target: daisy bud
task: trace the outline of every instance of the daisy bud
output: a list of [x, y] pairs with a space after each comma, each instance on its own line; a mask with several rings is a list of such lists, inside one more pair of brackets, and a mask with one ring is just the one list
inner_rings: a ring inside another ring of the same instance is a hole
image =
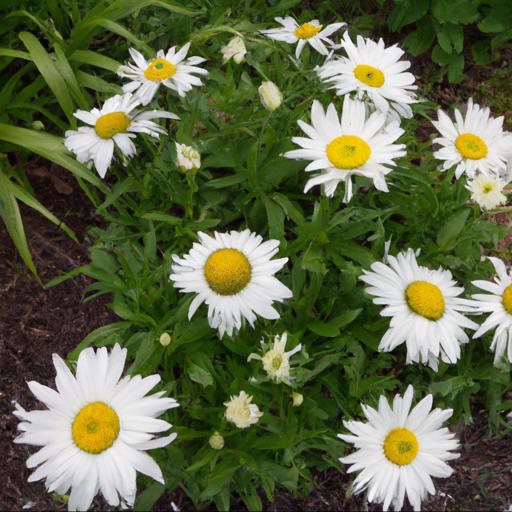
[[264, 81], [258, 89], [261, 101], [265, 108], [271, 111], [276, 110], [281, 105], [283, 97], [281, 92], [277, 86], [273, 82], [269, 81]]
[[292, 398], [293, 406], [295, 407], [299, 407], [303, 402], [303, 396], [301, 393], [293, 392], [292, 394]]
[[196, 150], [190, 146], [183, 144], [176, 143], [176, 151], [178, 162], [178, 164], [182, 171], [194, 171], [201, 167], [201, 160], [200, 153]]
[[171, 343], [172, 339], [170, 335], [166, 332], [162, 333], [159, 339], [160, 344], [165, 347], [166, 347]]
[[235, 63], [239, 64], [243, 61], [245, 56], [247, 52], [243, 39], [239, 36], [235, 36], [229, 41], [227, 45], [221, 48], [221, 52], [223, 56], [223, 62], [225, 63], [232, 58]]
[[217, 431], [215, 431], [213, 435], [210, 437], [209, 441], [209, 445], [210, 445], [212, 449], [218, 450], [222, 450], [224, 446], [224, 439], [222, 435]]
[[223, 404], [226, 406], [225, 416], [228, 421], [235, 424], [239, 429], [247, 428], [253, 424], [257, 423], [259, 419], [263, 414], [259, 409], [257, 405], [251, 403], [253, 398], [244, 391], [242, 391], [237, 395], [231, 396], [231, 400]]

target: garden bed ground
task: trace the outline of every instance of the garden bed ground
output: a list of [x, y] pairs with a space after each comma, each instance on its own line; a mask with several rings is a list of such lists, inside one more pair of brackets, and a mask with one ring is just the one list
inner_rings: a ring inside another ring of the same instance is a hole
[[[11, 413], [17, 400], [27, 409], [38, 407], [24, 382], [32, 379], [53, 386], [54, 369], [51, 358], [53, 351], [65, 356], [90, 331], [113, 320], [114, 316], [105, 306], [105, 300], [97, 300], [85, 304], [81, 302], [87, 281], [84, 277], [78, 277], [48, 290], [43, 290], [26, 271], [2, 226], [0, 233], [0, 426], [1, 433], [0, 456], [4, 462], [0, 477], [1, 496], [0, 509], [64, 510], [64, 505], [53, 500], [46, 492], [42, 483], [26, 483], [29, 472], [25, 466], [26, 458], [34, 451], [30, 447], [12, 444], [17, 422]], [[488, 438], [485, 413], [475, 410], [475, 423], [458, 433], [462, 443], [461, 458], [453, 463], [456, 472], [449, 480], [437, 480], [438, 495], [424, 505], [424, 510], [439, 511], [508, 510], [512, 505], [512, 443], [505, 438]], [[27, 171], [39, 200], [75, 231], [81, 242], [76, 244], [57, 228], [32, 211], [24, 209], [23, 217], [34, 260], [44, 282], [87, 261], [87, 246], [86, 229], [94, 220], [88, 202], [70, 176], [58, 169], [48, 169], [44, 161], [34, 162]], [[361, 510], [365, 507], [363, 498], [347, 497], [351, 477], [333, 470], [317, 475], [318, 488], [305, 498], [294, 498], [285, 490], [279, 491], [274, 502], [265, 504], [265, 510], [278, 511], [315, 510]], [[475, 98], [493, 106], [510, 118], [506, 111], [511, 89], [501, 87], [503, 75], [500, 70], [510, 66], [509, 54], [505, 53], [501, 65], [467, 72], [470, 82], [457, 87], [431, 89], [430, 95], [446, 106], [472, 90]], [[171, 499], [182, 510], [191, 510], [192, 506], [181, 491], [172, 496], [165, 496], [157, 503], [156, 510], [170, 510]], [[414, 71], [428, 76], [429, 68], [419, 63]], [[95, 509], [104, 509], [103, 500], [96, 498]]]

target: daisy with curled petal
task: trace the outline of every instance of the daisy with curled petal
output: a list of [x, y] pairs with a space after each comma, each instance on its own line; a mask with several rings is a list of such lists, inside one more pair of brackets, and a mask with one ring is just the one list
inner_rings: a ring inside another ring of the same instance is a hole
[[459, 312], [473, 312], [472, 301], [460, 298], [465, 288], [457, 286], [450, 271], [440, 268], [434, 270], [418, 265], [414, 251], [410, 249], [395, 256], [388, 256], [387, 264], [380, 262], [373, 263], [370, 271], [364, 270], [360, 279], [370, 286], [365, 291], [375, 297], [373, 303], [385, 306], [379, 315], [391, 318], [390, 327], [381, 340], [378, 350], [391, 351], [405, 341], [407, 349], [407, 363], [426, 363], [437, 372], [439, 356], [444, 362], [455, 364], [460, 357], [460, 344], [469, 342], [469, 338], [463, 328], [476, 329], [478, 325], [464, 316]]
[[119, 68], [118, 76], [132, 80], [122, 87], [125, 92], [135, 92], [140, 97], [142, 105], [147, 105], [153, 98], [161, 84], [175, 91], [182, 97], [194, 87], [204, 85], [198, 75], [207, 75], [208, 71], [198, 66], [207, 60], [197, 56], [186, 58], [190, 45], [190, 41], [177, 52], [175, 46], [169, 49], [166, 54], [163, 50], [158, 50], [156, 58], [147, 61], [140, 52], [130, 47], [129, 51], [133, 61]]
[[215, 232], [213, 237], [201, 232], [197, 233], [201, 243], [194, 243], [189, 253], [182, 258], [174, 255], [170, 279], [181, 292], [197, 294], [189, 307], [189, 320], [204, 301], [208, 306], [208, 320], [211, 327], [218, 330], [221, 338], [225, 332], [230, 336], [241, 328], [242, 318], [246, 319], [252, 327], [258, 315], [268, 319], [279, 319], [279, 314], [272, 305], [273, 301], [281, 302], [285, 299], [293, 297], [291, 291], [273, 276], [286, 264], [289, 258], [271, 259], [278, 251], [279, 241], [275, 240], [263, 241], [262, 237], [247, 229], [241, 232], [233, 231], [226, 233]]
[[330, 104], [325, 112], [317, 99], [313, 103], [311, 113], [311, 125], [299, 120], [298, 124], [308, 137], [293, 137], [292, 141], [303, 148], [286, 152], [283, 156], [290, 158], [311, 160], [304, 170], [308, 172], [321, 170], [323, 172], [307, 181], [304, 192], [317, 185], [323, 185], [325, 193], [328, 197], [332, 197], [340, 181], [345, 181], [345, 192], [344, 201], [349, 202], [352, 196], [352, 175], [360, 175], [371, 179], [378, 190], [388, 192], [385, 175], [391, 172], [395, 159], [405, 155], [405, 145], [394, 143], [405, 132], [394, 122], [388, 123], [386, 114], [376, 111], [368, 115], [366, 106], [362, 101], [351, 100], [347, 95], [344, 100], [341, 118], [339, 118], [334, 105]]
[[328, 55], [329, 51], [326, 47], [326, 43], [331, 48], [335, 43], [328, 37], [347, 24], [342, 22], [328, 25], [324, 28], [317, 19], [300, 25], [291, 17], [282, 18], [276, 16], [275, 21], [282, 25], [282, 27], [273, 29], [263, 30], [260, 33], [274, 40], [281, 41], [291, 44], [297, 43], [295, 57], [298, 59], [306, 43], [312, 46], [318, 52], [323, 55]]
[[471, 193], [471, 199], [477, 203], [483, 210], [490, 210], [506, 203], [507, 199], [506, 195], [503, 194], [503, 190], [507, 185], [507, 183], [499, 178], [491, 175], [479, 174], [471, 181], [467, 181], [466, 187]]
[[134, 110], [140, 105], [140, 100], [136, 97], [129, 93], [124, 95], [117, 95], [106, 100], [101, 109], [93, 108], [90, 112], [81, 110], [75, 111], [74, 116], [88, 125], [80, 127], [76, 130], [66, 130], [64, 143], [67, 148], [75, 154], [78, 161], [82, 163], [93, 161], [96, 169], [101, 178], [104, 178], [113, 158], [114, 150], [116, 146], [126, 158], [132, 158], [136, 153], [136, 148], [132, 140], [139, 133], [144, 133], [158, 139], [161, 134], [166, 134], [166, 130], [151, 120], [157, 118], [180, 119], [175, 114], [163, 111], [153, 111], [138, 112]]
[[259, 419], [263, 414], [257, 405], [252, 403], [253, 397], [242, 390], [238, 395], [231, 396], [229, 401], [224, 403], [225, 407], [225, 418], [236, 426], [241, 429], [247, 428], [259, 421]]
[[505, 355], [510, 363], [512, 363], [512, 270], [508, 271], [503, 261], [495, 257], [488, 257], [494, 266], [497, 274], [493, 281], [476, 280], [472, 282], [473, 285], [489, 293], [485, 294], [477, 294], [473, 295], [475, 311], [481, 314], [486, 313], [491, 313], [475, 333], [473, 338], [478, 338], [494, 328], [495, 330], [492, 343], [490, 349], [495, 352], [495, 364]]
[[352, 465], [347, 472], [359, 472], [354, 482], [354, 490], [356, 494], [366, 490], [368, 502], [381, 503], [385, 512], [392, 503], [396, 511], [401, 511], [406, 496], [415, 511], [421, 510], [421, 502], [430, 494], [435, 494], [435, 488], [431, 477], [448, 478], [454, 471], [446, 462], [458, 458], [459, 454], [452, 451], [459, 449], [459, 443], [448, 429], [441, 427], [443, 423], [452, 416], [453, 410], [432, 409], [433, 398], [431, 394], [422, 399], [412, 410], [413, 386], [408, 386], [403, 398], [397, 393], [391, 408], [385, 396], [380, 396], [378, 409], [362, 405], [363, 412], [369, 422], [351, 421], [343, 421], [344, 425], [352, 434], [338, 434], [339, 438], [348, 443], [353, 444], [357, 451], [339, 460], [343, 463]]
[[444, 171], [456, 166], [455, 175], [457, 179], [465, 172], [469, 178], [473, 178], [477, 170], [485, 174], [493, 173], [498, 174], [506, 171], [508, 154], [512, 145], [512, 134], [503, 131], [503, 116], [496, 118], [490, 117], [490, 109], [486, 107], [482, 108], [470, 98], [468, 101], [465, 117], [458, 108], [454, 110], [455, 124], [444, 111], [438, 109], [438, 120], [432, 122], [442, 136], [435, 138], [433, 142], [442, 146], [439, 150], [434, 152], [434, 157], [443, 161], [441, 170]]
[[[263, 356], [252, 352], [247, 359], [248, 362], [254, 359], [262, 361], [264, 370], [270, 378], [278, 383], [284, 383], [289, 385], [291, 383], [290, 368], [290, 358], [302, 349], [302, 345], [299, 344], [291, 350], [287, 352], [285, 350], [287, 339], [287, 334], [286, 332], [281, 335], [276, 335], [274, 338], [274, 342], [272, 348], [264, 352]], [[261, 344], [265, 349], [265, 344], [263, 340], [261, 340]]]
[[396, 45], [386, 48], [382, 39], [377, 42], [357, 35], [357, 46], [351, 41], [349, 33], [345, 31], [341, 45], [348, 55], [331, 58], [323, 65], [316, 68], [317, 73], [321, 79], [332, 85], [338, 95], [342, 96], [348, 93], [356, 92], [359, 99], [370, 99], [379, 111], [388, 112], [390, 108], [403, 117], [412, 118], [412, 111], [410, 105], [417, 102], [414, 91], [418, 88], [414, 84], [415, 76], [406, 71], [410, 66], [410, 61], [400, 60], [404, 52]]
[[57, 354], [52, 355], [56, 371], [56, 382], [57, 391], [33, 381], [28, 382], [29, 389], [48, 409], [27, 411], [17, 404], [14, 413], [21, 421], [17, 427], [22, 432], [14, 441], [41, 447], [27, 461], [27, 468], [37, 468], [29, 477], [29, 482], [45, 479], [47, 491], [65, 495], [71, 488], [68, 510], [87, 510], [99, 490], [111, 506], [133, 506], [136, 492], [136, 471], [143, 473], [164, 484], [161, 469], [145, 451], [165, 446], [176, 438], [176, 433], [161, 438], [154, 435], [170, 429], [173, 425], [157, 417], [169, 409], [180, 406], [173, 398], [163, 397], [163, 391], [147, 395], [160, 380], [160, 375], [125, 377], [121, 378], [125, 363], [127, 351], [116, 344], [109, 355], [106, 348], [82, 350], [78, 358], [75, 376]]

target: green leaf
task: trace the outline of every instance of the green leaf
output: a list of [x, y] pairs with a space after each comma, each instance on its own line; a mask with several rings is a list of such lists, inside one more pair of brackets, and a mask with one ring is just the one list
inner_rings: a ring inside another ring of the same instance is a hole
[[449, 218], [440, 230], [437, 236], [436, 243], [441, 249], [446, 250], [455, 240], [460, 233], [464, 228], [471, 210], [466, 208], [457, 212]]
[[77, 62], [82, 64], [86, 64], [100, 68], [116, 73], [121, 64], [117, 61], [111, 58], [94, 51], [86, 50], [76, 50], [69, 58], [70, 61]]
[[404, 40], [404, 44], [413, 56], [417, 56], [427, 51], [431, 46], [435, 37], [435, 32], [430, 19], [425, 19], [418, 25], [416, 29], [408, 34]]
[[134, 511], [139, 512], [148, 511], [152, 510], [153, 506], [163, 494], [165, 490], [165, 486], [157, 482], [154, 482], [148, 486], [145, 490], [138, 495], [134, 507]]
[[35, 65], [54, 94], [69, 122], [73, 127], [76, 126], [76, 121], [73, 115], [73, 103], [66, 82], [58, 70], [56, 65], [48, 53], [35, 36], [28, 32], [21, 32], [19, 36], [30, 54]]
[[388, 26], [391, 31], [394, 32], [398, 31], [405, 26], [415, 22], [422, 18], [428, 11], [430, 4], [430, 0], [415, 0], [413, 1], [406, 1], [398, 3], [391, 12], [388, 17]]
[[74, 350], [69, 353], [67, 359], [70, 360], [76, 360], [83, 349], [93, 344], [96, 344], [102, 346], [109, 344], [113, 344], [118, 341], [120, 341], [120, 335], [123, 335], [130, 326], [130, 322], [116, 322], [97, 328], [93, 331], [76, 346]]

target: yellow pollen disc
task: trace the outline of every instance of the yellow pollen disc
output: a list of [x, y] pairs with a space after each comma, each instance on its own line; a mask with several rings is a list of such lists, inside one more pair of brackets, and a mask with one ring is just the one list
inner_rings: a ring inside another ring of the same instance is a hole
[[369, 86], [377, 88], [381, 87], [385, 81], [385, 77], [381, 70], [369, 65], [362, 64], [355, 67], [353, 71], [355, 78]]
[[95, 130], [98, 136], [105, 139], [111, 138], [116, 134], [125, 132], [131, 124], [131, 119], [123, 112], [113, 112], [99, 117], [95, 124]]
[[275, 356], [272, 360], [272, 367], [275, 369], [273, 370], [278, 370], [280, 367], [282, 363], [282, 356], [278, 355], [280, 356]]
[[507, 287], [503, 293], [503, 297], [502, 302], [505, 309], [511, 316], [512, 314], [512, 284], [508, 286]]
[[327, 146], [326, 151], [329, 160], [337, 169], [352, 169], [357, 168], [365, 164], [370, 157], [371, 153], [371, 149], [367, 142], [357, 136], [351, 135], [343, 135], [332, 140]]
[[439, 287], [431, 283], [424, 281], [415, 281], [408, 286], [405, 292], [407, 302], [410, 308], [416, 313], [430, 320], [438, 320], [444, 314], [445, 306], [444, 298]]
[[309, 39], [315, 36], [323, 27], [322, 25], [318, 26], [313, 25], [309, 23], [304, 23], [295, 29], [294, 34], [297, 38], [302, 39]]
[[397, 428], [390, 431], [387, 435], [384, 442], [384, 452], [387, 459], [393, 463], [401, 466], [410, 464], [416, 457], [418, 452], [419, 447], [417, 439], [414, 433], [405, 428]]
[[167, 79], [172, 77], [177, 71], [177, 67], [173, 64], [167, 60], [162, 58], [157, 58], [150, 62], [148, 66], [144, 72], [144, 76], [149, 80], [154, 81], [159, 81]]
[[72, 425], [72, 436], [75, 443], [81, 450], [93, 454], [98, 454], [111, 447], [119, 434], [120, 426], [119, 418], [115, 411], [109, 406], [102, 402], [92, 402], [83, 407], [78, 413], [75, 418]]
[[455, 141], [455, 145], [460, 154], [465, 158], [476, 160], [483, 158], [487, 155], [488, 149], [486, 144], [484, 140], [478, 136], [470, 133], [466, 133], [459, 135]]
[[483, 189], [483, 193], [487, 194], [493, 190], [493, 186], [490, 184], [486, 184], [488, 185], [484, 185]]
[[206, 261], [204, 268], [204, 275], [211, 289], [221, 295], [234, 295], [244, 289], [249, 282], [251, 277], [251, 266], [246, 256], [240, 251], [233, 249], [220, 249], [211, 254]]

